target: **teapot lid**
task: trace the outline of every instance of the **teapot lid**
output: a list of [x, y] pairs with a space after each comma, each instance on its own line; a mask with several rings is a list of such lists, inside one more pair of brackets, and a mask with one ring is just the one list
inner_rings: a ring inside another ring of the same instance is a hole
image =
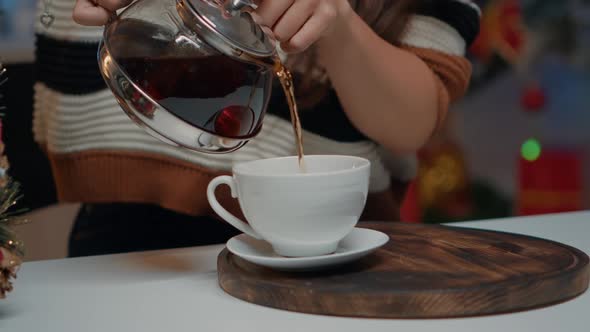
[[[179, 11], [185, 22], [186, 24], [186, 8], [190, 11], [193, 17], [189, 18], [189, 23], [201, 33], [206, 41], [219, 49], [228, 53], [226, 48], [230, 46], [235, 53], [235, 49], [254, 56], [261, 57], [271, 57], [275, 52], [275, 44], [262, 29], [252, 18], [250, 14], [246, 12], [240, 12], [232, 16], [224, 15], [222, 1], [218, 0], [177, 0]], [[185, 9], [185, 13], [179, 10]]]

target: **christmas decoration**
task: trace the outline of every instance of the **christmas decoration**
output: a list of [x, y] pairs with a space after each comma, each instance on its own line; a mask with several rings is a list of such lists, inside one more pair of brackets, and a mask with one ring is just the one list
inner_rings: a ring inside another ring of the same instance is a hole
[[417, 178], [412, 184], [402, 207], [402, 221], [409, 222], [442, 223], [508, 217], [512, 212], [512, 206], [509, 199], [501, 195], [488, 184], [471, 178], [468, 172], [468, 166], [461, 146], [452, 139], [448, 129], [439, 135], [433, 143], [419, 153], [420, 167]]
[[[11, 231], [10, 227], [23, 221], [15, 216], [22, 211], [10, 211], [20, 198], [20, 188], [19, 184], [13, 181], [7, 173], [9, 166], [8, 160], [4, 154], [4, 144], [0, 136], [0, 299], [5, 298], [7, 293], [13, 290], [12, 279], [16, 278], [16, 274], [21, 264], [23, 255], [23, 246], [21, 242], [16, 239], [15, 234]], [[5, 74], [6, 70], [0, 62], [0, 89], [6, 82]], [[3, 97], [0, 91], [0, 105]], [[0, 134], [1, 136], [1, 120], [0, 122]]]
[[469, 49], [468, 55], [473, 64], [473, 72], [470, 93], [474, 93], [482, 86], [500, 74], [511, 68], [515, 68], [522, 58], [528, 41], [528, 37], [521, 6], [520, 1], [516, 0], [486, 0], [488, 1], [477, 1], [482, 9], [482, 15], [478, 37]]
[[542, 108], [546, 106], [546, 99], [547, 99], [545, 90], [537, 84], [531, 84], [525, 88], [522, 96], [521, 103], [525, 111], [534, 112], [539, 112]]
[[[472, 219], [581, 210], [590, 208], [590, 166], [589, 124], [590, 86], [590, 0], [545, 1], [541, 0], [476, 0], [482, 9], [481, 34], [468, 52], [473, 63], [474, 73], [469, 95], [461, 101], [451, 113], [456, 115], [460, 143], [469, 154], [465, 157], [468, 164], [469, 178], [465, 189], [436, 196], [438, 203], [423, 205], [419, 220], [430, 222], [459, 221], [467, 217]], [[457, 201], [459, 196], [467, 196], [470, 203], [463, 206], [464, 217], [450, 202]], [[422, 167], [437, 167], [435, 162]], [[407, 212], [406, 217], [416, 217]]]
[[528, 161], [532, 162], [537, 160], [540, 156], [542, 151], [542, 147], [539, 141], [533, 138], [526, 140], [523, 144], [521, 148], [521, 154], [522, 158]]
[[536, 158], [520, 158], [519, 163], [519, 186], [517, 214], [522, 215], [528, 215], [577, 211], [583, 209], [583, 180], [582, 163], [583, 155], [580, 151], [557, 148], [546, 148], [535, 153]]
[[498, 192], [492, 184], [477, 180], [472, 180], [468, 185], [467, 191], [469, 196], [469, 204], [468, 209], [464, 209], [464, 214], [449, 213], [443, 208], [433, 207], [425, 209], [422, 216], [423, 221], [427, 223], [436, 223], [459, 222], [466, 221], [505, 218], [513, 215], [513, 210], [511, 200]]
[[510, 70], [517, 74], [523, 85], [521, 99], [522, 109], [526, 112], [538, 112], [543, 110], [546, 104], [547, 94], [546, 89], [531, 72], [533, 67], [549, 50], [556, 51], [566, 54], [571, 53], [576, 43], [576, 20], [572, 15], [580, 11], [581, 5], [574, 5], [586, 0], [547, 1], [533, 0], [483, 0], [478, 2], [482, 9], [481, 30], [479, 36], [469, 49], [469, 56], [474, 65], [474, 70], [470, 93], [476, 92], [479, 87], [484, 85], [501, 73]]
[[420, 204], [423, 209], [433, 208], [444, 209], [450, 214], [457, 216], [465, 214], [469, 206], [468, 196], [466, 192], [468, 181], [467, 170], [462, 151], [458, 145], [448, 139], [447, 141], [428, 148], [424, 150], [420, 153], [420, 167], [418, 176], [417, 187]]
[[470, 48], [470, 53], [481, 62], [486, 63], [490, 63], [495, 55], [499, 56], [510, 64], [516, 64], [522, 53], [526, 39], [526, 35], [521, 8], [520, 1], [516, 0], [498, 0], [494, 1], [489, 1], [483, 7], [480, 33], [477, 39]]
[[402, 222], [411, 223], [420, 223], [422, 220], [422, 213], [419, 201], [417, 187], [417, 181], [411, 181], [401, 203], [400, 212], [400, 217]]

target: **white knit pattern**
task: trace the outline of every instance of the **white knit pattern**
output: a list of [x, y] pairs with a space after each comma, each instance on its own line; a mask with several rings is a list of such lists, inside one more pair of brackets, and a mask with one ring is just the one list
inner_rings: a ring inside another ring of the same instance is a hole
[[[96, 42], [101, 41], [104, 27], [94, 27], [82, 26], [73, 21], [72, 15], [76, 0], [47, 0], [48, 6], [48, 12], [56, 18], [48, 29], [38, 20], [36, 20], [35, 28], [36, 32], [56, 39], [68, 41], [77, 41]], [[37, 17], [40, 17], [44, 11], [46, 2], [43, 0], [37, 2]]]
[[466, 49], [466, 43], [458, 31], [445, 22], [432, 17], [418, 15], [414, 15], [409, 22], [404, 35], [401, 40], [402, 44], [420, 48], [430, 49], [457, 56], [464, 56]]
[[[175, 158], [207, 167], [222, 170], [230, 170], [235, 163], [252, 160], [295, 155], [295, 148], [291, 123], [272, 115], [267, 115], [261, 133], [244, 147], [236, 152], [222, 155], [207, 155], [168, 145], [150, 136], [127, 117], [108, 90], [85, 95], [65, 95], [52, 90], [41, 83], [36, 83], [35, 90], [34, 136], [38, 142], [46, 144], [49, 150], [54, 153], [72, 153], [90, 150], [135, 151], [154, 153]], [[372, 164], [371, 191], [382, 191], [388, 188], [390, 175], [381, 160], [377, 145], [372, 142], [342, 143], [305, 131], [303, 135], [306, 154], [344, 154], [368, 158]]]

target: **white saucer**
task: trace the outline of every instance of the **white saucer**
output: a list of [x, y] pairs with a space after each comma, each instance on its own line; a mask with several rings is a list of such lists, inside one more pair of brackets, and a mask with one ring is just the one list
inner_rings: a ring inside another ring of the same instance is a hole
[[356, 228], [340, 242], [337, 250], [334, 254], [309, 257], [288, 258], [277, 255], [273, 250], [270, 244], [264, 241], [255, 239], [245, 234], [239, 235], [229, 240], [226, 245], [227, 249], [232, 253], [251, 263], [283, 271], [302, 271], [322, 269], [350, 262], [358, 259], [374, 251], [388, 242], [389, 238], [386, 234], [373, 230], [361, 228]]

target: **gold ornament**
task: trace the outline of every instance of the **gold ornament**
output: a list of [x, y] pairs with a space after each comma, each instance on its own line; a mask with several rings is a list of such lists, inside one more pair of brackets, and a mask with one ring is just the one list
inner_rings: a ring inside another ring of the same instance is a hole
[[456, 145], [450, 142], [428, 149], [421, 155], [420, 166], [417, 182], [420, 202], [423, 208], [438, 207], [443, 207], [448, 200], [466, 190], [468, 186], [468, 178], [466, 164], [461, 149]]

